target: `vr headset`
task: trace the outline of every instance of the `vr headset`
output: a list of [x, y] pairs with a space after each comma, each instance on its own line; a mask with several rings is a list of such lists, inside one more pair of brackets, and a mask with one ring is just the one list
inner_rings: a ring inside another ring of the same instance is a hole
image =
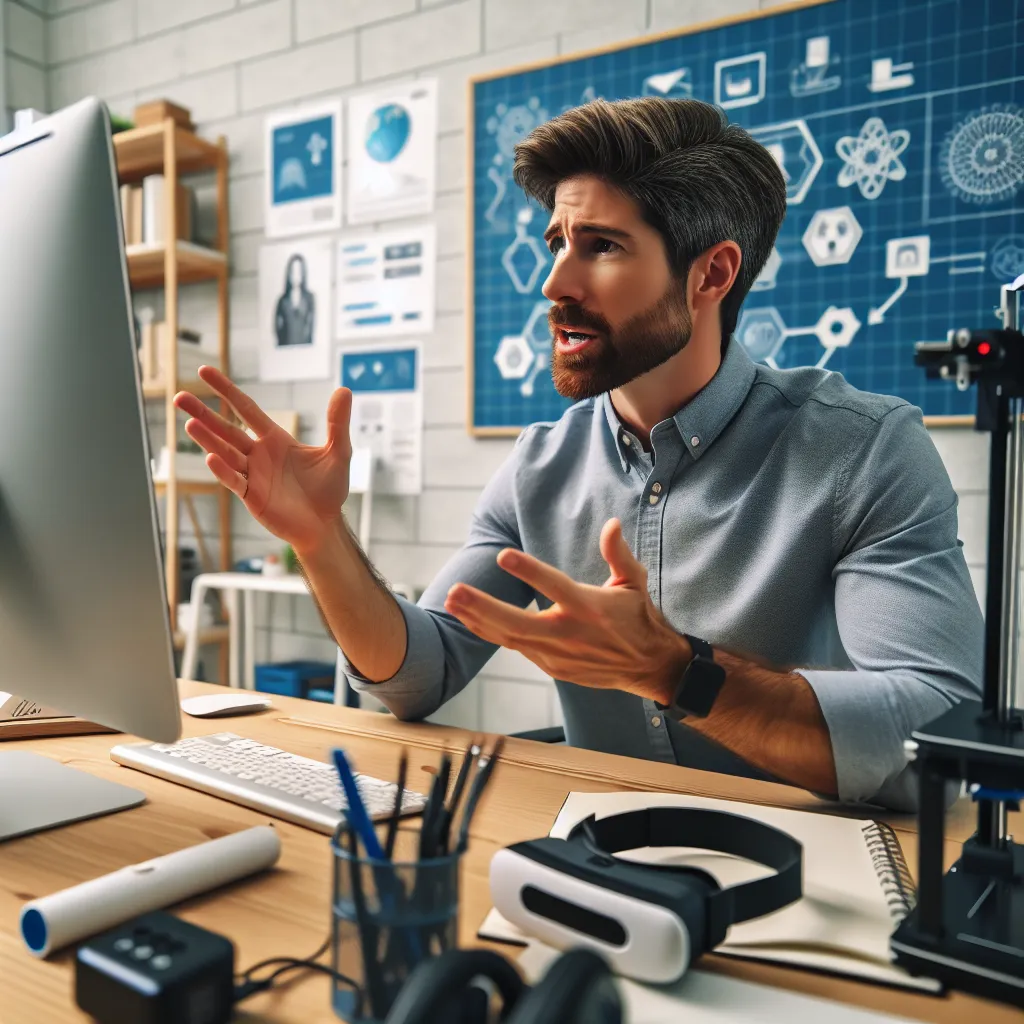
[[[759, 821], [720, 811], [674, 807], [653, 807], [597, 819], [593, 815], [576, 825], [566, 839], [542, 838], [516, 844], [498, 852], [491, 861], [490, 888], [496, 909], [524, 932], [558, 949], [586, 946], [606, 958], [616, 973], [644, 982], [669, 983], [678, 980], [695, 960], [724, 940], [730, 925], [772, 913], [798, 900], [802, 894], [802, 845], [790, 836]], [[613, 856], [618, 853], [648, 847], [688, 847], [730, 854], [771, 867], [775, 874], [722, 889], [709, 873], [699, 868], [631, 863]]]

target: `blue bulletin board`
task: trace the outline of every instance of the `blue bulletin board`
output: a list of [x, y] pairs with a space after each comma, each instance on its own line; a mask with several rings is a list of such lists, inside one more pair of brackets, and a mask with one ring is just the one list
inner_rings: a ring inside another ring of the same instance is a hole
[[772, 257], [745, 302], [735, 337], [755, 359], [779, 366], [820, 365], [840, 372], [857, 388], [902, 396], [931, 418], [973, 415], [975, 393], [930, 380], [913, 363], [914, 342], [943, 339], [951, 326], [994, 326], [1000, 286], [1024, 271], [1024, 0], [814, 0], [762, 13], [473, 80], [470, 84], [472, 169], [471, 179], [470, 431], [478, 435], [515, 433], [533, 421], [558, 419], [569, 403], [553, 390], [543, 282], [552, 263], [542, 239], [548, 213], [528, 200], [511, 180], [513, 146], [537, 124], [592, 98], [616, 99], [647, 94], [692, 97], [716, 103], [769, 148], [788, 176], [789, 208]]

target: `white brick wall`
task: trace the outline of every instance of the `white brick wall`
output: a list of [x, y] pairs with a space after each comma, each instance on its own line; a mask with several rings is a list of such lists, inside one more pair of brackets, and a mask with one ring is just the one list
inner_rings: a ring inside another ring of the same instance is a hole
[[0, 95], [0, 133], [13, 125], [13, 118], [8, 119], [8, 113], [23, 107], [32, 107], [42, 110], [48, 109], [46, 62], [46, 20], [40, 9], [42, 0], [0, 0]]
[[[304, 438], [319, 442], [331, 383], [260, 384], [256, 379], [256, 270], [262, 237], [263, 119], [268, 109], [326, 96], [345, 96], [382, 83], [430, 75], [439, 79], [438, 202], [438, 324], [425, 343], [425, 493], [418, 499], [377, 499], [371, 555], [388, 578], [422, 587], [460, 545], [480, 490], [512, 447], [510, 440], [474, 440], [465, 434], [465, 293], [466, 81], [472, 75], [697, 22], [756, 9], [759, 0], [526, 0], [0, 0], [5, 9], [8, 105], [62, 106], [88, 93], [99, 94], [118, 112], [129, 114], [135, 103], [163, 95], [189, 107], [204, 134], [226, 136], [231, 154], [231, 343], [234, 374], [257, 400], [271, 407], [299, 409]], [[561, 721], [549, 679], [518, 655], [502, 650], [472, 685], [436, 717], [467, 726], [514, 730]], [[933, 435], [960, 496], [960, 533], [979, 595], [984, 584], [987, 439], [968, 430], [935, 430]], [[330, 656], [331, 644], [309, 599], [277, 597], [260, 613], [273, 630], [260, 629], [260, 657]], [[237, 504], [233, 514], [237, 557], [267, 552], [276, 543]], [[182, 320], [213, 334], [212, 290], [183, 289]], [[213, 526], [216, 513], [200, 503], [201, 520]]]

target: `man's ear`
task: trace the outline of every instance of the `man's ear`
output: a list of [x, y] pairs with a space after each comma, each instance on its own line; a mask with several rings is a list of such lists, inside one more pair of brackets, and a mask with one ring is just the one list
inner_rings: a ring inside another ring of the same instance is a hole
[[738, 276], [742, 262], [742, 253], [737, 243], [731, 240], [725, 240], [709, 248], [696, 259], [690, 269], [687, 291], [690, 308], [695, 311], [719, 305], [732, 288]]

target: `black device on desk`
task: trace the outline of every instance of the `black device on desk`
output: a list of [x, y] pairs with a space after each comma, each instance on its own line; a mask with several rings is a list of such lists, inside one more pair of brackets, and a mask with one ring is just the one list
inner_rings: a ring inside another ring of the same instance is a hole
[[497, 953], [485, 950], [453, 950], [420, 965], [410, 977], [386, 1019], [386, 1024], [480, 1024], [480, 1016], [468, 1021], [460, 999], [475, 979], [486, 978], [496, 987], [502, 1003], [501, 1020], [507, 1024], [621, 1024], [624, 1019], [622, 1003], [607, 963], [592, 951], [580, 948], [568, 951], [553, 963], [539, 983], [531, 989], [525, 985], [514, 967]]
[[[1012, 689], [1017, 676], [1021, 546], [1024, 506], [1024, 335], [1021, 330], [1024, 275], [1002, 289], [1002, 330], [952, 330], [946, 342], [918, 343], [914, 360], [931, 377], [954, 379], [961, 390], [978, 383], [976, 430], [991, 432], [983, 706], [964, 701], [914, 733], [906, 748], [917, 763], [919, 778], [919, 872], [917, 905], [896, 930], [890, 944], [896, 962], [914, 973], [937, 977], [949, 985], [1024, 1006], [1024, 848], [1006, 834], [1007, 809], [1017, 810], [1024, 795], [1024, 715], [1012, 705]], [[978, 803], [978, 829], [964, 844], [960, 860], [942, 876], [946, 781], [965, 779]]]
[[163, 912], [153, 912], [134, 919], [86, 942], [76, 953], [75, 995], [78, 1006], [102, 1024], [222, 1024], [230, 1019], [235, 1000], [234, 977], [234, 946], [228, 939]]

